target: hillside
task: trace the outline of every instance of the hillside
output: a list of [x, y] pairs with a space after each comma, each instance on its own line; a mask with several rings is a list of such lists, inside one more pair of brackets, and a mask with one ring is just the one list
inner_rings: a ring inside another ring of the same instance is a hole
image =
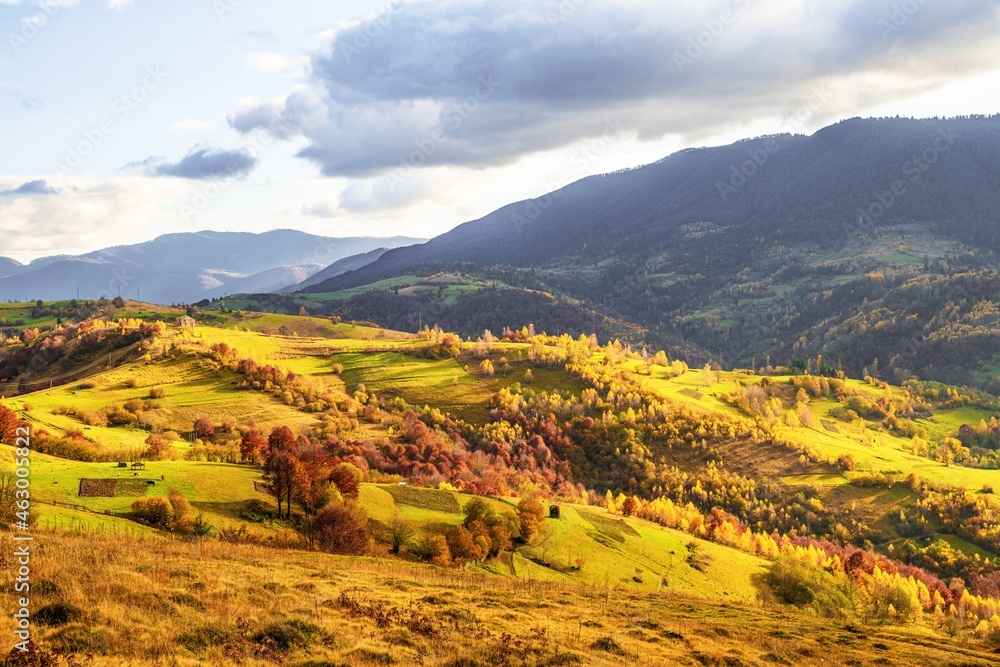
[[[391, 250], [369, 266], [305, 288], [310, 293], [338, 293], [381, 284], [398, 276], [459, 270], [484, 277], [506, 275], [505, 282], [571, 300], [635, 328], [614, 334], [629, 342], [686, 351], [688, 362], [716, 361], [727, 367], [763, 366], [768, 355], [778, 364], [819, 354], [839, 360], [850, 375], [860, 378], [867, 372], [896, 383], [914, 375], [925, 379], [998, 388], [996, 356], [1000, 335], [990, 314], [997, 310], [996, 214], [1000, 207], [1000, 117], [972, 117], [956, 119], [853, 119], [807, 135], [763, 137], [721, 147], [686, 150], [638, 169], [591, 177], [534, 200], [515, 203], [421, 245]], [[373, 303], [358, 297], [351, 306], [352, 317], [387, 323], [382, 294]], [[518, 305], [500, 306], [484, 319], [483, 328], [499, 329], [518, 319]], [[860, 346], [848, 331], [868, 328], [879, 322], [891, 325], [878, 342]], [[942, 309], [942, 292], [961, 309], [950, 321], [932, 317]], [[906, 304], [921, 304], [919, 320], [897, 330], [896, 323], [910, 316]], [[598, 325], [586, 332], [603, 334]]]
[[[75, 582], [71, 592], [53, 586], [38, 598], [40, 605], [62, 604], [75, 620], [45, 630], [47, 650], [90, 654], [93, 665], [160, 665], [163, 660], [220, 665], [333, 665], [412, 664], [460, 666], [535, 664], [556, 665], [619, 665], [626, 661], [672, 664], [827, 664], [831, 644], [840, 658], [853, 664], [960, 664], [978, 667], [993, 664], [993, 654], [927, 634], [916, 627], [863, 628], [836, 620], [817, 623], [814, 617], [781, 609], [706, 600], [665, 592], [652, 593], [521, 580], [467, 571], [445, 571], [430, 566], [214, 543], [186, 543], [157, 539], [139, 540], [67, 533], [47, 537], [48, 556], [34, 570], [42, 582]], [[4, 586], [3, 601], [12, 605], [11, 586]], [[2, 626], [9, 633], [12, 621], [7, 617]]]
[[[292, 292], [302, 290], [348, 272], [362, 268], [372, 263], [382, 256], [390, 248], [378, 248], [371, 251], [338, 260], [304, 280], [300, 281], [296, 284], [291, 284], [280, 291], [284, 292]], [[245, 292], [251, 292], [254, 290], [241, 290]], [[240, 290], [233, 290], [237, 294]]]
[[[594, 596], [626, 596], [660, 610], [642, 633], [595, 618], [625, 652], [723, 656], [692, 642], [653, 641], [668, 619], [694, 619], [724, 603], [708, 622], [712, 629], [780, 603], [788, 623], [817, 624], [793, 608], [838, 619], [815, 632], [855, 635], [857, 655], [877, 656], [864, 638], [878, 634], [881, 645], [925, 637], [908, 651], [953, 651], [943, 634], [962, 636], [971, 665], [991, 639], [991, 618], [1000, 611], [1000, 507], [994, 489], [1000, 458], [1000, 400], [981, 392], [915, 381], [899, 386], [775, 370], [769, 374], [689, 368], [684, 362], [586, 338], [542, 336], [525, 329], [469, 342], [433, 329], [418, 335], [313, 317], [221, 310], [197, 314], [218, 325], [179, 329], [154, 324], [172, 313], [126, 303], [121, 318], [104, 325], [88, 319], [5, 345], [0, 359], [48, 350], [52, 367], [73, 368], [82, 341], [106, 351], [134, 339], [132, 355], [74, 380], [8, 364], [20, 394], [0, 402], [0, 438], [18, 417], [32, 427], [32, 514], [49, 548], [75, 550], [72, 533], [96, 533], [101, 544], [150, 540], [167, 554], [194, 548], [235, 572], [248, 568], [244, 548], [271, 563], [320, 551], [375, 556], [337, 587], [315, 594], [334, 601], [344, 588], [382, 590], [381, 568], [434, 579], [457, 593], [453, 576], [482, 577], [478, 586], [579, 595], [569, 608], [594, 613]], [[163, 630], [155, 652], [144, 654], [132, 640], [98, 645], [101, 655], [153, 659], [166, 655], [211, 656], [208, 643]], [[300, 472], [293, 500], [271, 491], [279, 456], [291, 457]], [[46, 647], [78, 647], [58, 624], [43, 632]], [[250, 629], [296, 617], [240, 613]], [[247, 630], [235, 630], [231, 650], [255, 651]], [[355, 642], [329, 648], [353, 665]], [[114, 629], [93, 618], [86, 622], [111, 641]], [[78, 605], [77, 593], [55, 592], [51, 600]], [[407, 661], [406, 644], [392, 648], [372, 644]], [[745, 649], [774, 654], [769, 638]], [[101, 595], [101, 582], [88, 579], [86, 596]], [[315, 598], [300, 621], [317, 623]], [[167, 520], [145, 512], [153, 506], [170, 508]], [[9, 470], [15, 450], [4, 446], [0, 458]], [[228, 615], [208, 624], [217, 629], [238, 621]], [[322, 521], [342, 521], [335, 533], [323, 533]], [[572, 648], [583, 657], [600, 636]], [[157, 623], [142, 616], [142, 632], [156, 633]], [[173, 615], [187, 615], [186, 603], [170, 602]], [[193, 544], [158, 541], [171, 532]], [[805, 370], [826, 368], [822, 359], [810, 359]], [[427, 649], [439, 665], [453, 659]], [[180, 594], [164, 582], [161, 598]], [[123, 606], [108, 606], [103, 614], [125, 613]], [[302, 582], [290, 574], [289, 592]]]

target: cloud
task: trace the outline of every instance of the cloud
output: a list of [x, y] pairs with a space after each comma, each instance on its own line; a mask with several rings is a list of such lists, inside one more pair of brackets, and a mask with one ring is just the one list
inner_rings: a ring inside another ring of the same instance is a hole
[[148, 167], [151, 174], [157, 176], [202, 180], [226, 176], [233, 177], [247, 176], [256, 166], [259, 160], [246, 150], [227, 151], [203, 148], [194, 150], [178, 162], [164, 162], [157, 158], [151, 158], [138, 164]]
[[279, 74], [288, 78], [303, 78], [308, 72], [311, 59], [307, 56], [296, 56], [270, 51], [258, 51], [249, 53], [245, 57], [245, 61], [249, 67], [259, 72], [267, 74]]
[[57, 194], [57, 190], [49, 185], [45, 180], [38, 179], [26, 182], [15, 189], [0, 191], [0, 196], [5, 197], [16, 197], [38, 195], [50, 195]]
[[815, 114], [832, 119], [859, 99], [913, 95], [935, 82], [993, 67], [987, 56], [998, 45], [998, 6], [991, 0], [955, 0], [949, 3], [912, 3], [917, 9], [907, 14], [892, 0], [845, 0], [825, 3], [736, 0], [627, 1], [618, 3], [571, 0], [438, 0], [395, 3], [379, 14], [338, 26], [313, 55], [309, 81], [278, 98], [242, 101], [229, 122], [240, 133], [262, 128], [285, 140], [307, 141], [299, 156], [315, 163], [325, 176], [366, 177], [401, 169], [447, 165], [479, 168], [512, 163], [523, 156], [602, 135], [611, 119], [641, 139], [658, 139], [670, 134], [696, 138], [751, 119], [786, 115], [819, 87], [830, 86], [832, 101]]
[[338, 202], [324, 201], [317, 201], [304, 204], [302, 210], [303, 214], [319, 218], [328, 219], [339, 217], [343, 214]]
[[219, 123], [214, 120], [207, 120], [190, 117], [172, 123], [167, 129], [168, 134], [196, 134], [213, 131], [219, 129]]
[[133, 6], [133, 0], [108, 0], [107, 7], [109, 9], [121, 10], [122, 8]]
[[[177, 224], [176, 203], [190, 199], [193, 185], [183, 181], [142, 177], [103, 179], [68, 174], [60, 176], [55, 191], [44, 196], [0, 197], [0, 236], [3, 240], [4, 254], [26, 261], [41, 256], [100, 248], [120, 243], [131, 243], [147, 240], [151, 236], [149, 230]], [[44, 190], [44, 186], [32, 186], [37, 190]]]
[[351, 214], [381, 213], [399, 210], [420, 202], [426, 198], [431, 189], [429, 182], [418, 174], [412, 177], [398, 182], [391, 182], [385, 179], [362, 180], [349, 183], [339, 194], [335, 201], [324, 199], [304, 204], [301, 211], [305, 215], [321, 218], [336, 218]]

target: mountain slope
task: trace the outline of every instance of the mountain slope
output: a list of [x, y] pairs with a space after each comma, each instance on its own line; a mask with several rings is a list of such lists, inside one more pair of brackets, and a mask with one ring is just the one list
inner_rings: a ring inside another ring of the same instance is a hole
[[[809, 136], [766, 136], [721, 147], [687, 150], [638, 169], [587, 178], [537, 200], [515, 203], [420, 245], [388, 251], [374, 264], [305, 289], [317, 293], [357, 288], [401, 274], [425, 275], [442, 270], [514, 274], [517, 284], [573, 299], [611, 318], [636, 325], [642, 336], [622, 338], [632, 343], [701, 351], [685, 358], [693, 362], [717, 361], [728, 367], [759, 367], [824, 354], [855, 378], [867, 372], [897, 382], [914, 373], [926, 379], [1000, 387], [1000, 326], [991, 315], [1000, 305], [992, 290], [1000, 270], [1000, 116], [926, 120], [876, 119], [844, 121]], [[939, 316], [942, 289], [967, 301], [959, 323]], [[359, 302], [341, 307], [355, 317], [381, 321]], [[496, 314], [489, 329], [524, 320], [513, 312]], [[921, 303], [921, 326], [898, 326]], [[873, 331], [882, 332], [879, 346], [857, 343]], [[839, 341], [835, 336], [851, 332], [854, 338]], [[854, 318], [857, 325], [837, 326]]]
[[[312, 289], [320, 292], [364, 284], [423, 263], [464, 261], [485, 265], [595, 267], [604, 260], [629, 265], [632, 275], [650, 270], [697, 272], [724, 258], [734, 271], [749, 265], [775, 245], [799, 242], [837, 245], [870, 226], [897, 221], [929, 222], [939, 236], [996, 248], [997, 242], [991, 231], [1000, 211], [1000, 117], [947, 120], [853, 119], [828, 127], [809, 137], [786, 135], [759, 138], [721, 147], [686, 150], [643, 168], [584, 179], [539, 199], [511, 204], [481, 219], [463, 225], [420, 246], [389, 251], [374, 265]], [[897, 180], [906, 192], [892, 196], [890, 189]]]
[[5, 257], [0, 257], [0, 277], [4, 277], [15, 274], [22, 269], [24, 265], [13, 259]]
[[304, 289], [323, 282], [329, 279], [364, 267], [376, 261], [391, 248], [386, 247], [376, 249], [365, 253], [344, 258], [333, 263], [305, 280], [281, 290], [283, 292], [292, 292]]

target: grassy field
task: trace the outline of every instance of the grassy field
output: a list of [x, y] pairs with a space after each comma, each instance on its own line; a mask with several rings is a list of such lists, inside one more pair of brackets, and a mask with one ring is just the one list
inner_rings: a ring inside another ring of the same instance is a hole
[[87, 426], [75, 416], [54, 413], [61, 407], [72, 407], [95, 411], [107, 406], [120, 406], [132, 399], [147, 400], [153, 387], [163, 389], [163, 397], [154, 401], [161, 407], [143, 414], [155, 427], [189, 434], [197, 417], [207, 416], [219, 423], [230, 418], [244, 425], [252, 417], [263, 429], [284, 424], [294, 428], [314, 422], [314, 418], [282, 403], [269, 394], [235, 389], [239, 377], [236, 373], [214, 371], [203, 360], [182, 354], [178, 358], [155, 363], [138, 363], [121, 367], [88, 379], [85, 384], [79, 382], [23, 396], [9, 402], [10, 406], [23, 412], [26, 417], [38, 426], [54, 432], [64, 432], [68, 429], [81, 429], [87, 438], [111, 450], [142, 450], [149, 432], [133, 427], [115, 427]]
[[[33, 609], [62, 609], [64, 618], [33, 630], [44, 647], [91, 655], [86, 663], [95, 667], [210, 664], [219, 666], [422, 665], [429, 667], [498, 667], [504, 665], [796, 665], [837, 665], [960, 665], [982, 667], [995, 664], [995, 656], [974, 645], [960, 645], [916, 627], [859, 628], [843, 621], [822, 619], [781, 608], [708, 600], [671, 591], [642, 591], [614, 586], [589, 586], [520, 579], [392, 561], [337, 557], [321, 554], [144, 537], [52, 533], [39, 536], [32, 561]], [[2, 605], [14, 609], [13, 570], [5, 568], [0, 575]], [[12, 637], [13, 618], [5, 613], [1, 631]], [[8, 554], [14, 546], [4, 534], [0, 546]]]
[[[833, 418], [829, 412], [839, 404], [832, 399], [812, 399], [809, 404], [813, 426], [780, 427], [780, 433], [791, 441], [812, 447], [824, 455], [836, 457], [847, 453], [855, 458], [859, 470], [901, 473], [901, 477], [911, 472], [932, 483], [964, 487], [974, 490], [997, 483], [998, 473], [994, 470], [950, 466], [912, 454], [911, 439], [888, 432], [876, 424], [862, 420], [850, 423]], [[665, 369], [654, 366], [653, 375], [643, 379], [648, 387], [664, 397], [704, 412], [712, 412], [733, 416], [746, 416], [735, 407], [722, 400], [723, 394], [740, 390], [741, 386], [760, 381], [759, 377], [733, 372], [711, 372], [707, 380], [703, 370], [692, 370], [681, 376], [669, 379], [659, 376]], [[917, 420], [915, 424], [926, 429], [929, 439], [936, 441], [948, 436], [954, 436], [962, 424], [978, 424], [981, 419], [988, 421], [994, 414], [974, 406], [936, 411], [931, 418]], [[881, 390], [858, 380], [846, 380], [849, 389], [865, 392], [877, 399]], [[849, 482], [848, 477], [827, 478], [824, 485]], [[788, 381], [787, 377], [771, 377], [777, 385]]]
[[[218, 526], [233, 525], [237, 523], [247, 501], [253, 499], [274, 503], [272, 499], [255, 491], [253, 481], [261, 479], [260, 470], [250, 466], [192, 461], [162, 461], [146, 463], [146, 470], [135, 473], [129, 469], [119, 469], [116, 463], [83, 463], [34, 453], [32, 457], [31, 480], [32, 498], [40, 503], [33, 507], [43, 527], [79, 526], [91, 530], [109, 529], [130, 531], [144, 528], [127, 519], [103, 513], [128, 513], [136, 496], [122, 495], [112, 498], [78, 496], [80, 479], [142, 480], [150, 483], [144, 497], [167, 496], [170, 488], [178, 488], [190, 500], [195, 511], [203, 514], [212, 523]], [[13, 449], [4, 445], [0, 450], [0, 466], [11, 466], [13, 459]]]

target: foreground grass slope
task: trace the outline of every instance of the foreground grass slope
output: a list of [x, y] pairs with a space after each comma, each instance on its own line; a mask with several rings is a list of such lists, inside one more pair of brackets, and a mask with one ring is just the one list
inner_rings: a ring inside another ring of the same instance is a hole
[[[647, 592], [542, 582], [412, 564], [222, 544], [56, 533], [44, 535], [32, 571], [39, 590], [34, 598], [37, 637], [48, 650], [91, 655], [87, 663], [95, 667], [160, 665], [366, 665], [485, 666], [518, 665], [830, 665], [832, 656], [843, 665], [928, 665], [982, 667], [995, 664], [995, 656], [973, 646], [959, 646], [915, 628], [868, 629], [776, 608], [710, 601], [669, 592]], [[11, 568], [2, 569], [2, 604], [13, 606]], [[12, 553], [9, 536], [0, 537], [0, 554]], [[0, 632], [11, 633], [12, 619], [5, 615]]]

